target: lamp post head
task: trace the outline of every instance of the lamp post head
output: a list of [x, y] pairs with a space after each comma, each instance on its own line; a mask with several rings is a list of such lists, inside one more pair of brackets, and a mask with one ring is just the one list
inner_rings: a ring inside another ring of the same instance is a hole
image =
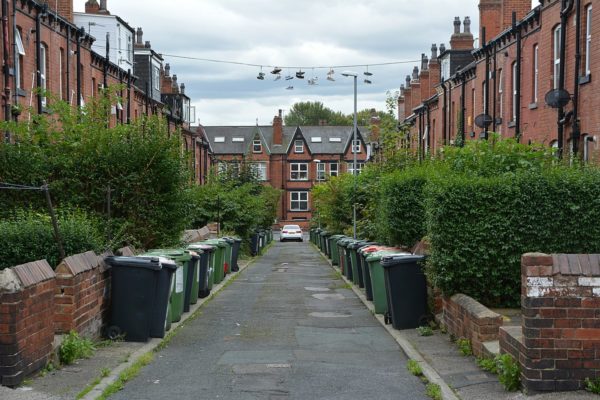
[[343, 73], [342, 71], [342, 76], [348, 77], [352, 77], [356, 78], [358, 75], [357, 73], [350, 71], [344, 71]]

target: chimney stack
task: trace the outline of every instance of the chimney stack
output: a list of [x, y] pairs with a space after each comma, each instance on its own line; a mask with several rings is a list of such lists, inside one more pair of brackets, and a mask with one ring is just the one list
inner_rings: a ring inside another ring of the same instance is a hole
[[70, 22], [73, 22], [73, 0], [58, 0], [53, 2], [49, 2], [49, 6], [53, 8], [55, 7], [58, 9], [54, 10], [61, 16], [66, 19]]
[[470, 33], [470, 20], [467, 16], [465, 19], [465, 32], [461, 33], [460, 28], [461, 22], [459, 17], [455, 17], [454, 24], [454, 32], [451, 37], [450, 42], [450, 48], [453, 50], [473, 50], [473, 46], [474, 40], [472, 33]]
[[283, 133], [283, 124], [282, 111], [283, 110], [279, 109], [278, 115], [274, 117], [273, 122], [273, 145], [282, 145]]
[[523, 19], [531, 10], [531, 0], [479, 0], [479, 20], [480, 38], [481, 36], [481, 29], [485, 27], [488, 41], [496, 37], [503, 31], [512, 26], [512, 13], [516, 11], [517, 20]]
[[90, 14], [98, 14], [100, 9], [100, 7], [97, 1], [95, 0], [88, 0], [85, 4], [85, 13]]

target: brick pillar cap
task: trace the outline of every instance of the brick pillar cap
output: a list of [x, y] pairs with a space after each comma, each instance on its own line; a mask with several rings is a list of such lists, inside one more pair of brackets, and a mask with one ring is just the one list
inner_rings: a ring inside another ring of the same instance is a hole
[[16, 274], [10, 269], [0, 270], [0, 293], [9, 292], [7, 293], [12, 293], [20, 291], [24, 288], [22, 285]]
[[554, 266], [553, 256], [544, 253], [534, 252], [530, 253], [526, 253], [522, 255], [521, 260], [522, 265], [529, 266]]

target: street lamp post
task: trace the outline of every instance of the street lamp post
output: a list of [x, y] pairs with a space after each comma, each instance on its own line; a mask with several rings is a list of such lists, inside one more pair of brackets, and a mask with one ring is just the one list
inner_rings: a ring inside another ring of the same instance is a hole
[[357, 138], [357, 81], [358, 73], [347, 71], [342, 73], [343, 76], [348, 77], [353, 77], [354, 89], [354, 101], [353, 124], [353, 137], [351, 147], [353, 154], [353, 238], [357, 240], [356, 227], [356, 196], [357, 174], [357, 153], [355, 145]]

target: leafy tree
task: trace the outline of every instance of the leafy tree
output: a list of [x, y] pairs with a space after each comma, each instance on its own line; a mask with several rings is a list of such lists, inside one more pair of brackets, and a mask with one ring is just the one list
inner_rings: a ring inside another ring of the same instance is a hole
[[322, 102], [317, 101], [313, 102], [310, 101], [306, 102], [300, 102], [293, 105], [289, 112], [284, 118], [285, 124], [289, 126], [302, 126], [319, 125], [320, 121], [326, 121], [329, 126], [342, 125], [346, 126], [352, 124], [352, 118], [348, 119], [343, 113], [334, 111], [329, 108], [324, 106]]

